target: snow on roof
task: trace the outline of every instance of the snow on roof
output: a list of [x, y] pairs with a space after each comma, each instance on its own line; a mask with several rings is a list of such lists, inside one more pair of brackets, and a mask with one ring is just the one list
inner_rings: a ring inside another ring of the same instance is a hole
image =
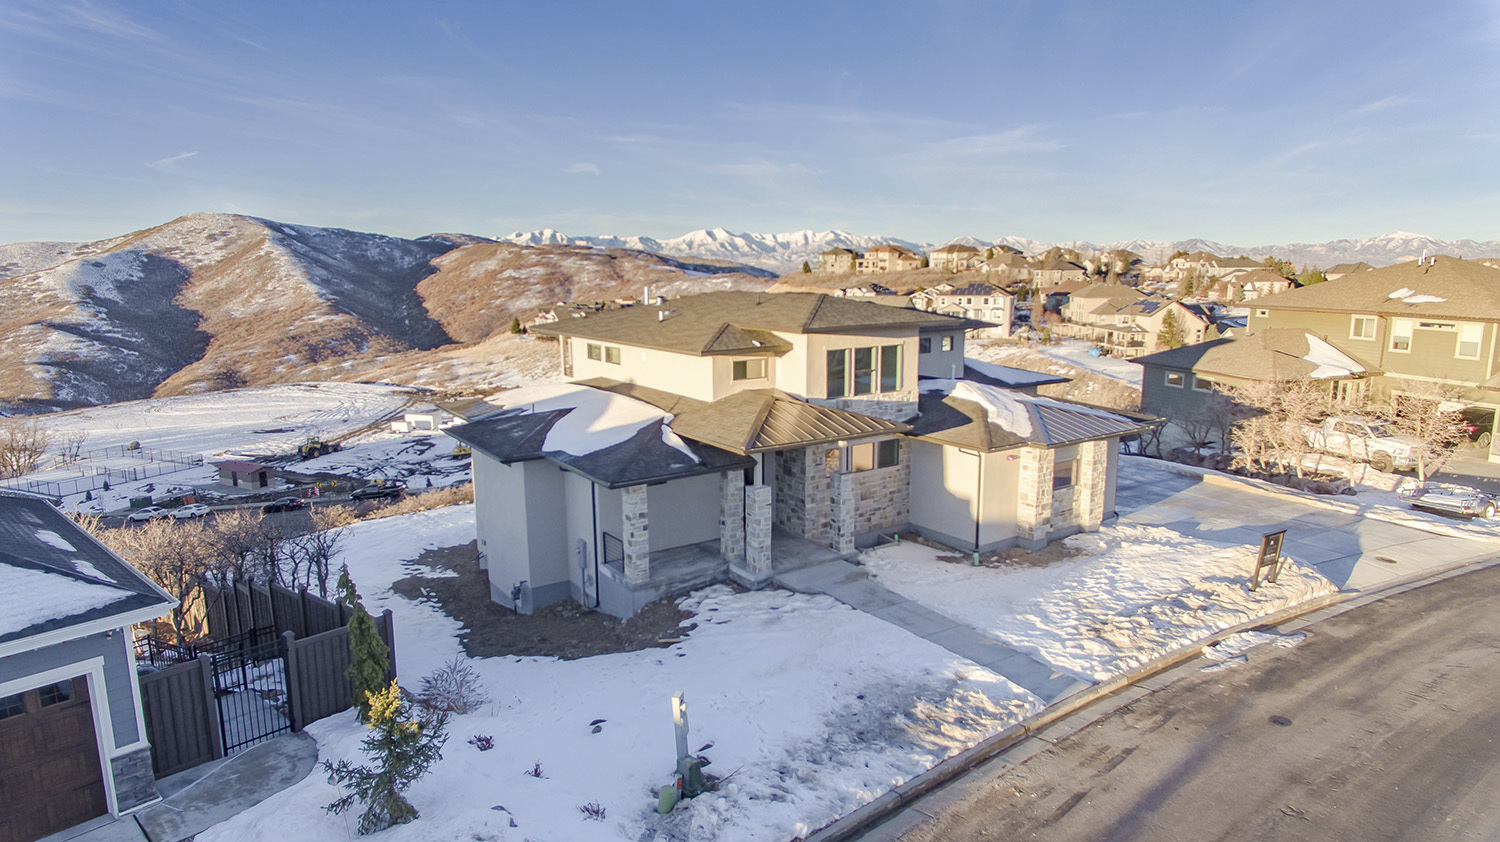
[[1415, 291], [1408, 287], [1403, 287], [1388, 294], [1388, 299], [1399, 300], [1409, 304], [1430, 303], [1441, 303], [1446, 302], [1447, 298], [1426, 294], [1415, 294]]
[[73, 616], [111, 604], [134, 595], [131, 591], [83, 581], [52, 573], [0, 564], [0, 635], [10, 634], [59, 617]]
[[1072, 413], [1093, 416], [1118, 422], [1126, 420], [1120, 416], [1102, 409], [1058, 401], [1043, 397], [1017, 392], [1006, 388], [981, 384], [966, 380], [930, 380], [921, 382], [920, 391], [939, 391], [956, 398], [977, 404], [984, 409], [990, 422], [1023, 439], [1031, 439], [1034, 433], [1032, 408], [1046, 406]]
[[966, 357], [963, 364], [981, 374], [1012, 386], [1022, 386], [1051, 383], [1066, 379], [1055, 375], [1002, 365], [978, 360], [972, 357]]
[[688, 456], [695, 462], [700, 460], [669, 425], [674, 416], [647, 403], [615, 393], [570, 383], [530, 386], [496, 395], [493, 401], [501, 406], [539, 412], [567, 409], [572, 410], [553, 425], [547, 434], [543, 447], [544, 451], [583, 456], [626, 442], [649, 424], [662, 421], [662, 442]]
[[1311, 334], [1304, 334], [1309, 347], [1309, 352], [1302, 359], [1317, 366], [1309, 375], [1315, 379], [1350, 376], [1366, 371], [1362, 365], [1326, 341]]

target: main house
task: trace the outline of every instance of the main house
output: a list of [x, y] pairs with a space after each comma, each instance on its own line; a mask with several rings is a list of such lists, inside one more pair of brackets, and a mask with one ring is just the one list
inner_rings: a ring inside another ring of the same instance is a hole
[[1041, 545], [1074, 531], [1096, 529], [1111, 509], [1116, 442], [1142, 425], [1111, 413], [1034, 396], [1036, 375], [991, 365], [971, 372], [964, 360], [964, 331], [985, 325], [967, 319], [821, 294], [720, 292], [590, 315], [543, 327], [536, 332], [557, 337], [563, 373], [570, 383], [514, 390], [491, 398], [503, 411], [448, 432], [472, 447], [480, 556], [496, 600], [525, 611], [569, 597], [618, 616], [629, 616], [649, 601], [684, 588], [730, 577], [752, 587], [764, 586], [779, 569], [850, 555], [893, 531], [910, 529], [968, 552]]
[[0, 493], [0, 839], [37, 839], [106, 814], [121, 815], [158, 800], [137, 680], [131, 625], [156, 619], [175, 607], [176, 601], [43, 499]]

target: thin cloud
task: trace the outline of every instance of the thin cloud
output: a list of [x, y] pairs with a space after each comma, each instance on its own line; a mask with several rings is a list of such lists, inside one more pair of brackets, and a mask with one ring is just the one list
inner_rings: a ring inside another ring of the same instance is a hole
[[147, 165], [158, 169], [167, 168], [176, 163], [197, 156], [199, 153], [195, 150], [180, 153], [176, 155], [165, 157], [151, 162]]
[[1406, 95], [1391, 95], [1355, 108], [1351, 111], [1351, 115], [1362, 115], [1376, 112], [1403, 105], [1409, 104], [1415, 101], [1413, 97]]
[[600, 170], [598, 166], [592, 163], [582, 162], [573, 164], [566, 168], [564, 172], [568, 174], [591, 174], [595, 176], [600, 176]]

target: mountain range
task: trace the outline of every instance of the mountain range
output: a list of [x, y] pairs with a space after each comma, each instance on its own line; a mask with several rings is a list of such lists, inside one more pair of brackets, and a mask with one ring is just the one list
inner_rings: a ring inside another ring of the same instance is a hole
[[775, 282], [767, 270], [618, 249], [569, 245], [523, 246], [466, 235], [442, 234], [410, 239], [224, 214], [193, 214], [156, 227], [92, 243], [19, 243], [0, 248], [0, 412], [34, 412], [233, 387], [305, 380], [378, 378], [396, 360], [508, 336], [513, 317], [526, 318], [556, 302], [638, 297], [646, 285], [667, 295], [718, 289], [765, 289]]
[[1364, 262], [1380, 267], [1419, 258], [1424, 254], [1446, 254], [1467, 259], [1500, 256], [1500, 240], [1481, 242], [1470, 240], [1446, 241], [1402, 231], [1364, 239], [1341, 239], [1319, 244], [1299, 243], [1247, 247], [1200, 239], [1175, 241], [1133, 240], [1103, 243], [1076, 241], [1048, 243], [1012, 235], [990, 240], [964, 236], [939, 243], [918, 242], [891, 237], [871, 237], [837, 230], [821, 231], [803, 230], [780, 234], [734, 233], [722, 228], [703, 229], [665, 240], [646, 237], [590, 236], [572, 237], [550, 228], [498, 237], [500, 241], [527, 245], [566, 244], [635, 249], [661, 254], [738, 262], [784, 274], [796, 271], [806, 262], [816, 268], [818, 255], [832, 247], [864, 251], [887, 242], [921, 253], [956, 242], [983, 249], [993, 246], [1009, 246], [1029, 255], [1040, 254], [1057, 245], [1086, 253], [1125, 249], [1140, 255], [1150, 264], [1159, 264], [1176, 251], [1204, 251], [1226, 257], [1243, 255], [1259, 260], [1270, 256], [1290, 260], [1293, 264], [1325, 268], [1342, 263]]

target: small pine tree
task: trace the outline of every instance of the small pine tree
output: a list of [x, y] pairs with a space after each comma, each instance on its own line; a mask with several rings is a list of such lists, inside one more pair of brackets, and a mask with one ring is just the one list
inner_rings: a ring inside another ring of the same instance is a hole
[[1157, 337], [1158, 343], [1166, 348], [1173, 349], [1181, 347], [1186, 344], [1183, 330], [1173, 310], [1168, 310], [1164, 316], [1161, 329]]
[[325, 760], [322, 765], [332, 784], [348, 783], [352, 791], [324, 807], [333, 814], [341, 814], [359, 802], [367, 805], [358, 825], [359, 835], [367, 835], [417, 819], [418, 811], [401, 794], [422, 776], [441, 756], [441, 749], [446, 740], [446, 716], [428, 711], [416, 711], [403, 699], [400, 687], [393, 679], [387, 688], [368, 696], [370, 734], [362, 742], [364, 752], [373, 760], [373, 765], [355, 765], [345, 758], [334, 764]]
[[352, 614], [348, 623], [352, 661], [345, 674], [352, 683], [352, 696], [358, 709], [358, 716], [361, 722], [370, 723], [372, 698], [384, 688], [390, 668], [390, 649], [380, 637], [373, 619], [363, 606], [356, 588], [350, 577], [347, 565], [343, 565], [337, 585], [343, 600], [351, 608]]
[[930, 263], [928, 255], [923, 255], [920, 262], [919, 268], [924, 269], [930, 268]]
[[805, 274], [811, 274], [812, 270], [808, 261], [803, 261], [801, 272]]
[[106, 492], [111, 490], [110, 484], [106, 479], [102, 484], [101, 490]]
[[512, 322], [509, 329], [511, 334], [515, 334], [518, 335], [523, 333], [524, 329], [518, 317], [513, 317]]
[[995, 252], [993, 248], [987, 249], [985, 260], [991, 260], [995, 257]]

